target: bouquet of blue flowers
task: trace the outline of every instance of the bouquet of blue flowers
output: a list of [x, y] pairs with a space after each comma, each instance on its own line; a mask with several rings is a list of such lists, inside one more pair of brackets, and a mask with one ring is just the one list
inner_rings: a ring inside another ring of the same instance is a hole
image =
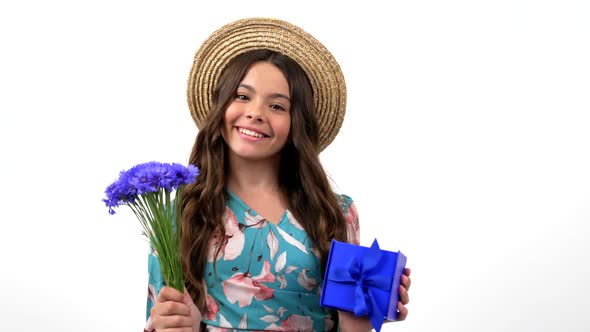
[[[119, 178], [105, 189], [106, 197], [103, 201], [109, 209], [109, 214], [116, 214], [114, 209], [122, 205], [128, 205], [139, 220], [143, 228], [143, 233], [155, 250], [160, 263], [165, 283], [181, 292], [185, 291], [180, 254], [180, 220], [181, 214], [180, 207], [182, 188], [187, 184], [194, 182], [198, 174], [198, 168], [192, 165], [185, 166], [177, 163], [168, 164], [157, 162], [147, 162], [133, 167], [120, 173]], [[175, 200], [179, 204], [174, 204]]]

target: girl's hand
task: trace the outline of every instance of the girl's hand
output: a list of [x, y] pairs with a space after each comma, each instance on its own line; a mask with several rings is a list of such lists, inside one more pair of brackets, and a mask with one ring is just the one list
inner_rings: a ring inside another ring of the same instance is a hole
[[[371, 331], [373, 327], [368, 317], [356, 317], [353, 313], [341, 311], [338, 311], [339, 319], [340, 331], [345, 332], [351, 331], [349, 332]], [[410, 275], [412, 271], [408, 268], [406, 268], [402, 276], [399, 291], [400, 300], [398, 303], [398, 307], [399, 313], [396, 321], [401, 321], [405, 320], [408, 314], [408, 309], [404, 306], [409, 303], [409, 296], [408, 291], [410, 287], [411, 283]], [[384, 323], [393, 322], [391, 321], [385, 321]]]
[[405, 320], [408, 314], [408, 309], [404, 307], [409, 303], [409, 295], [408, 293], [411, 283], [410, 275], [412, 271], [408, 268], [406, 268], [403, 275], [402, 275], [400, 288], [399, 289], [400, 300], [398, 303], [398, 308], [399, 312], [398, 316], [397, 321], [401, 321]]
[[150, 317], [152, 325], [156, 332], [199, 332], [202, 315], [195, 305], [187, 291], [185, 290], [184, 294], [173, 288], [165, 286], [160, 291], [155, 304], [150, 311]]

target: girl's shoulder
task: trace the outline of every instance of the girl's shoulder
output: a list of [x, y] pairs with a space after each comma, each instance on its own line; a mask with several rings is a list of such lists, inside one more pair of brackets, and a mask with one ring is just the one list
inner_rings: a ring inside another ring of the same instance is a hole
[[342, 209], [347, 232], [348, 242], [354, 244], [360, 244], [360, 230], [359, 219], [356, 207], [351, 197], [347, 195], [343, 194], [337, 195], [341, 209]]
[[351, 208], [354, 204], [353, 199], [349, 196], [345, 194], [336, 194], [339, 204], [344, 214], [348, 213]]

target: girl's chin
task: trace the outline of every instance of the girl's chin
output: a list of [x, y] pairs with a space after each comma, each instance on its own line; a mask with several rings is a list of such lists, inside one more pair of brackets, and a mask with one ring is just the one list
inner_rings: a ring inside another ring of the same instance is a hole
[[267, 151], [261, 151], [259, 150], [253, 151], [249, 149], [248, 150], [244, 149], [239, 149], [241, 150], [232, 150], [234, 156], [240, 159], [251, 161], [259, 161], [267, 159], [269, 160], [277, 158], [279, 155], [276, 153], [271, 153]]

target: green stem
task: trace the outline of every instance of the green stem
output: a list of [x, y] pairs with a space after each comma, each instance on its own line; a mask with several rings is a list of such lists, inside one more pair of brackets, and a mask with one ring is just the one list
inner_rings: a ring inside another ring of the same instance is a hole
[[170, 286], [182, 292], [184, 291], [184, 281], [180, 253], [180, 226], [179, 228], [180, 208], [171, 199], [170, 192], [163, 189], [153, 193], [147, 193], [139, 196], [134, 203], [129, 205], [143, 227], [144, 233], [157, 253], [165, 283]]

